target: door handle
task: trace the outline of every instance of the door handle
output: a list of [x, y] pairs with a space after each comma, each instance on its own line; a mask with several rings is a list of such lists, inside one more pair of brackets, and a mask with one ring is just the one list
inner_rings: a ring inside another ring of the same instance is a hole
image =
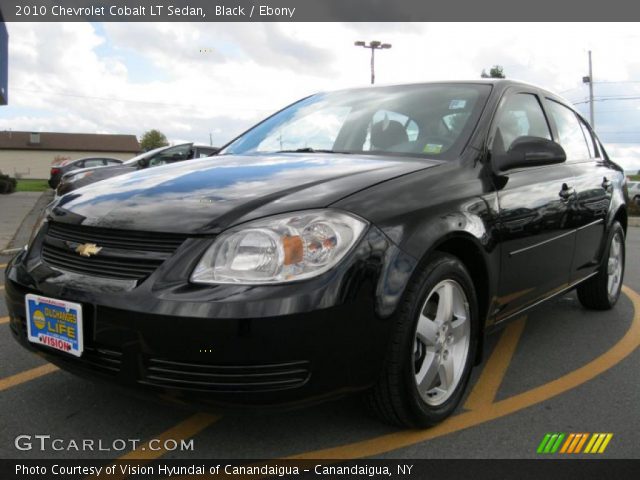
[[613, 183], [612, 181], [607, 179], [607, 177], [603, 177], [603, 180], [601, 185], [603, 189], [608, 190], [612, 188]]
[[569, 186], [565, 183], [564, 183], [560, 192], [559, 191], [559, 196], [564, 200], [569, 200], [571, 197], [575, 195], [575, 190], [574, 188]]

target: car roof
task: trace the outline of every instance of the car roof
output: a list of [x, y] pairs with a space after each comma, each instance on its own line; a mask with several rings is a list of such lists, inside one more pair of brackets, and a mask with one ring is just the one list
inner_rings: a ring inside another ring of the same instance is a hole
[[70, 163], [73, 163], [79, 161], [95, 159], [107, 159], [123, 161], [122, 159], [114, 158], [116, 157], [104, 156], [91, 156], [89, 157], [83, 157], [78, 159], [72, 160], [70, 160]]
[[[372, 86], [348, 88], [337, 90], [340, 91], [370, 89], [381, 89], [391, 87], [413, 86], [424, 85], [490, 85], [501, 92], [510, 87], [519, 87], [537, 90], [546, 95], [569, 105], [572, 104], [559, 95], [541, 86], [528, 82], [512, 79], [484, 78], [477, 79], [459, 80], [444, 80], [388, 84], [383, 84]], [[332, 93], [330, 92], [317, 92], [320, 93]]]

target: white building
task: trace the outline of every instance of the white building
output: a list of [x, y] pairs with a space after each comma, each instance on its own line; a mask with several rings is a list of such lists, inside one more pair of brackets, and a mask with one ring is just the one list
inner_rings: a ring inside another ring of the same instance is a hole
[[0, 133], [0, 172], [21, 178], [48, 179], [51, 165], [62, 160], [72, 160], [87, 157], [105, 157], [116, 158], [125, 160], [133, 157], [141, 150], [136, 135], [95, 134], [5, 131]]

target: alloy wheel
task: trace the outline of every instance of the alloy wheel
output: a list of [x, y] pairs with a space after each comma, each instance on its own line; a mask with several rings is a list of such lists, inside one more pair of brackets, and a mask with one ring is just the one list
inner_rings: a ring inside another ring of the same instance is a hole
[[620, 285], [622, 279], [623, 255], [622, 239], [620, 233], [616, 232], [613, 237], [610, 245], [607, 269], [608, 278], [607, 281], [607, 287], [608, 293], [611, 298], [615, 298], [617, 296]]
[[413, 360], [415, 384], [423, 401], [430, 406], [441, 406], [453, 393], [461, 381], [469, 353], [470, 341], [470, 311], [467, 297], [461, 285], [454, 280], [448, 279], [440, 282], [430, 291], [420, 311], [414, 338]]

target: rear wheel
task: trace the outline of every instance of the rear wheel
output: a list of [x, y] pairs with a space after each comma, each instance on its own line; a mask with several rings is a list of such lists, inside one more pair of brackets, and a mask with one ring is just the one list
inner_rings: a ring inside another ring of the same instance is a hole
[[452, 413], [462, 398], [472, 367], [478, 333], [477, 302], [473, 283], [464, 265], [455, 257], [445, 254], [437, 254], [421, 271], [408, 287], [403, 303], [396, 318], [396, 329], [382, 374], [376, 386], [368, 395], [367, 401], [374, 413], [387, 422], [402, 426], [417, 427], [431, 426], [441, 421]]
[[625, 238], [624, 231], [619, 222], [615, 221], [611, 229], [608, 244], [602, 264], [597, 274], [577, 287], [578, 297], [583, 306], [590, 309], [601, 310], [611, 309], [615, 304], [619, 298], [624, 275], [625, 257]]

